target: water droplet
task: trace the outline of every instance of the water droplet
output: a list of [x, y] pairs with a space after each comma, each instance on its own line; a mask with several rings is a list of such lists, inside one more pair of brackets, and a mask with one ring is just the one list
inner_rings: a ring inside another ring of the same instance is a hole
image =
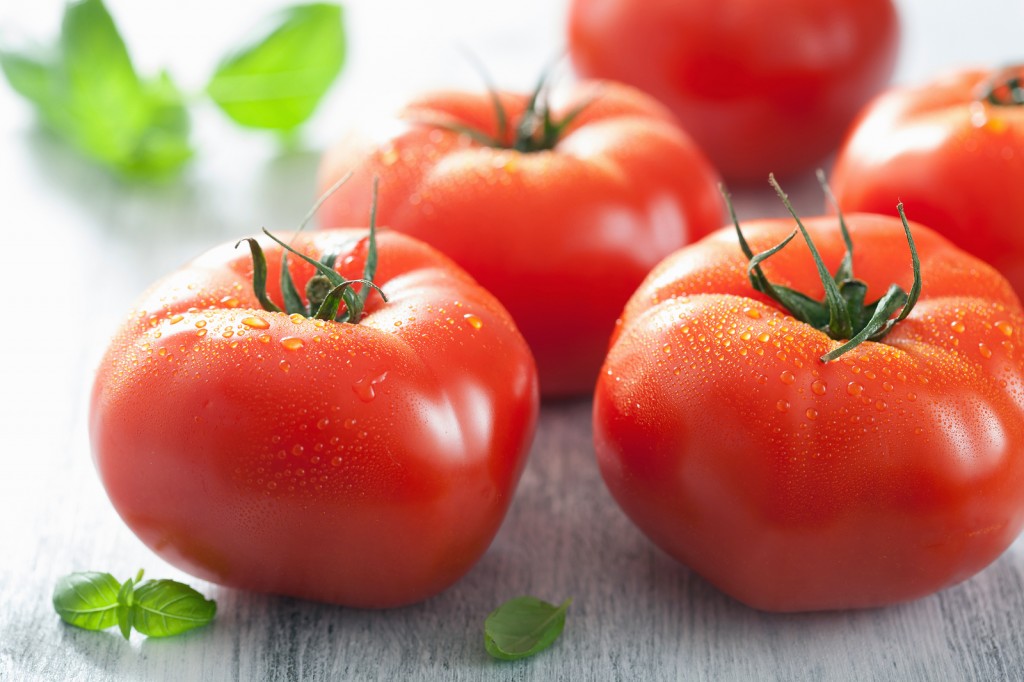
[[779, 412], [783, 412], [787, 411], [790, 407], [790, 403], [787, 401], [779, 399], [776, 404], [776, 408]]
[[994, 322], [994, 327], [1000, 331], [1003, 335], [1008, 337], [1013, 334], [1013, 327], [1008, 323], [1002, 320]]
[[380, 150], [380, 159], [384, 166], [393, 166], [399, 159], [399, 154], [397, 150], [393, 145], [389, 144]]
[[760, 342], [764, 343], [769, 341], [770, 337], [770, 336], [767, 332], [763, 332], [757, 336], [757, 340]]
[[887, 409], [887, 403], [882, 400], [877, 400], [875, 403], [875, 409], [878, 411], [883, 411]]
[[744, 331], [746, 332], [741, 333], [739, 338], [744, 341], [749, 341], [752, 337], [751, 333], [748, 331]]
[[478, 330], [482, 328], [483, 324], [482, 320], [477, 316], [471, 313], [468, 313], [463, 316], [466, 322], [473, 328]]
[[813, 408], [808, 408], [805, 413], [807, 419], [812, 421], [816, 420], [818, 416], [818, 411]]
[[290, 370], [290, 365], [287, 361], [283, 360], [281, 360], [278, 365], [281, 370], [285, 372], [291, 371]]
[[742, 310], [746, 316], [753, 319], [761, 319], [761, 314], [758, 309], [747, 307]]
[[917, 395], [912, 392], [907, 394], [907, 400], [911, 402], [915, 402], [917, 399]]
[[387, 376], [387, 370], [374, 378], [364, 377], [353, 384], [352, 389], [362, 402], [370, 402], [375, 398], [377, 389]]
[[783, 383], [789, 385], [795, 382], [795, 376], [790, 370], [785, 370], [781, 372], [779, 379], [780, 378]]
[[269, 334], [261, 334], [258, 338], [258, 339], [261, 343], [268, 344], [271, 340], [271, 338]]
[[859, 396], [863, 391], [863, 386], [856, 382], [849, 382], [847, 386], [847, 391], [849, 395], [854, 396]]
[[959, 333], [963, 333], [965, 330], [965, 324], [960, 320], [958, 319], [951, 322], [950, 326], [954, 332]]
[[289, 336], [281, 339], [280, 343], [283, 348], [290, 351], [296, 351], [302, 349], [304, 346], [304, 341], [302, 338]]
[[301, 444], [297, 444], [293, 446], [291, 451], [293, 455], [297, 456], [301, 456], [304, 452], [304, 448]]
[[671, 345], [669, 344], [665, 344], [662, 349], [662, 351], [666, 354], [671, 354]]
[[337, 467], [341, 466], [343, 460], [341, 456], [333, 456], [330, 462], [332, 466]]
[[811, 390], [814, 394], [819, 395], [824, 395], [827, 390], [826, 384], [820, 380], [815, 380], [811, 385]]
[[263, 318], [256, 316], [250, 316], [241, 320], [242, 324], [250, 328], [257, 329], [265, 329], [269, 328], [270, 324], [268, 321]]
[[890, 382], [886, 381], [882, 382], [882, 387], [884, 391], [889, 392], [893, 391], [894, 387], [893, 386]]
[[196, 333], [198, 337], [203, 337], [207, 334], [207, 330], [205, 329], [198, 329]]
[[195, 327], [198, 328], [204, 328], [207, 324], [208, 323], [204, 320], [199, 320], [195, 322]]
[[318, 421], [316, 426], [320, 430], [324, 430], [328, 427], [330, 423], [330, 418], [324, 417]]
[[176, 324], [180, 322], [184, 319], [183, 315], [177, 314], [175, 314], [169, 318], [169, 322], [172, 324]]
[[306, 318], [302, 314], [298, 313], [294, 313], [290, 315], [289, 314], [289, 318], [293, 324], [301, 324]]
[[978, 344], [979, 353], [986, 359], [991, 358], [992, 354], [992, 350], [984, 343], [982, 342]]
[[240, 304], [239, 300], [235, 297], [231, 296], [224, 296], [220, 301], [221, 304], [228, 308], [237, 308]]

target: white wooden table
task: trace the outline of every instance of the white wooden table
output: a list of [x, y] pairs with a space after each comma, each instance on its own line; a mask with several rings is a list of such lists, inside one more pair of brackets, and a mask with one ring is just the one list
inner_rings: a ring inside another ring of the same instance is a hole
[[[109, 504], [93, 469], [85, 427], [91, 373], [110, 335], [139, 292], [156, 278], [214, 244], [252, 234], [262, 226], [286, 230], [311, 204], [318, 150], [347, 126], [386, 111], [421, 86], [476, 85], [476, 76], [453, 45], [460, 43], [480, 54], [502, 84], [527, 88], [540, 66], [563, 45], [563, 2], [352, 2], [349, 13], [352, 53], [340, 84], [315, 120], [301, 149], [282, 153], [264, 136], [236, 131], [212, 110], [199, 108], [195, 136], [201, 157], [183, 181], [159, 188], [125, 185], [90, 166], [37, 129], [29, 110], [0, 84], [0, 291], [6, 308], [0, 326], [0, 680], [643, 679], [869, 680], [1024, 679], [1024, 545], [1018, 543], [986, 571], [960, 586], [911, 604], [869, 611], [783, 616], [759, 613], [737, 604], [654, 548], [622, 515], [603, 487], [592, 455], [589, 399], [544, 405], [531, 459], [506, 522], [483, 560], [456, 586], [426, 603], [394, 611], [370, 612], [240, 592], [196, 581], [160, 561], [125, 528]], [[56, 577], [75, 570], [109, 570], [122, 579], [141, 567], [152, 576], [184, 579], [218, 600], [219, 616], [211, 627], [163, 642], [83, 631], [62, 625], [49, 604]], [[995, 63], [1018, 58], [1024, 9], [1019, 0], [903, 0], [905, 38], [898, 80], [917, 80], [958, 62]], [[197, 90], [218, 54], [254, 16], [275, 3], [144, 3], [110, 2], [143, 68], [169, 63], [185, 85]], [[503, 600], [526, 592], [553, 601], [574, 597], [565, 633], [551, 650], [524, 662], [498, 664], [484, 653], [481, 628], [486, 613]], [[60, 3], [2, 2], [0, 25], [42, 33], [59, 20]], [[767, 195], [741, 195], [741, 216], [781, 213]], [[792, 191], [801, 209], [814, 213], [821, 202], [810, 183]]]

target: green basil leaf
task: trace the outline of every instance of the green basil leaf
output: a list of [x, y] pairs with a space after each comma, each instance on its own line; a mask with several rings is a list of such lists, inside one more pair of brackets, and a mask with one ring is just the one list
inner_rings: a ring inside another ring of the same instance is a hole
[[51, 57], [44, 59], [8, 51], [0, 52], [0, 63], [8, 80], [16, 91], [34, 104], [43, 123], [90, 158], [128, 176], [155, 177], [178, 170], [192, 154], [188, 139], [189, 123], [182, 96], [165, 73], [152, 80], [142, 80], [134, 69], [126, 47], [112, 18], [101, 0], [82, 0], [68, 4], [63, 18], [61, 37]]
[[152, 637], [163, 637], [176, 635], [207, 624], [216, 616], [216, 601], [206, 599], [198, 592], [189, 586], [176, 581], [163, 579], [147, 581], [135, 589], [133, 607], [133, 624], [136, 630], [145, 635]]
[[290, 131], [307, 120], [340, 71], [344, 61], [346, 48], [342, 9], [335, 4], [315, 3], [288, 8], [273, 17], [239, 48], [227, 56], [218, 67], [207, 87], [208, 94], [227, 115], [239, 124], [250, 127]]
[[529, 596], [524, 596], [507, 601], [490, 614], [485, 621], [485, 647], [490, 655], [501, 660], [515, 660], [533, 655], [549, 647], [559, 636], [564, 628], [567, 609], [573, 600], [569, 599], [557, 606]]
[[117, 624], [118, 594], [122, 586], [110, 573], [91, 572], [78, 572], [64, 576], [58, 580], [53, 595], [53, 607], [64, 622], [88, 630], [102, 630]]
[[132, 579], [128, 579], [122, 586], [117, 597], [118, 604], [117, 611], [117, 619], [119, 628], [123, 636], [127, 641], [130, 637], [133, 621], [133, 612], [132, 608], [134, 592], [134, 583]]
[[32, 102], [50, 108], [54, 89], [53, 76], [43, 56], [5, 52], [0, 52], [0, 67], [11, 86], [16, 92]]

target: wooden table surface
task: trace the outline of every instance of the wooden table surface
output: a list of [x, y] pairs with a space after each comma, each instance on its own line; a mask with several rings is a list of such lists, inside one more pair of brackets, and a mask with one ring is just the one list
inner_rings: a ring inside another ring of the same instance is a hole
[[[592, 453], [589, 399], [544, 404], [531, 457], [506, 522], [482, 561], [452, 589], [420, 605], [383, 612], [361, 611], [231, 590], [192, 579], [162, 562], [129, 533], [108, 502], [91, 463], [86, 424], [88, 393], [95, 365], [113, 331], [144, 286], [212, 245], [252, 234], [262, 226], [287, 230], [310, 205], [319, 150], [348, 126], [370, 121], [422, 86], [475, 86], [475, 76], [454, 45], [462, 44], [481, 55], [502, 83], [521, 88], [563, 43], [563, 3], [366, 2], [349, 4], [351, 55], [344, 76], [298, 147], [285, 152], [264, 135], [237, 131], [207, 107], [198, 106], [195, 135], [200, 157], [182, 181], [157, 188], [125, 184], [97, 170], [39, 130], [28, 108], [0, 83], [0, 287], [7, 305], [0, 336], [3, 453], [0, 460], [0, 680], [669, 679], [749, 680], [1024, 680], [1024, 546], [1019, 542], [979, 576], [935, 596], [887, 609], [804, 615], [772, 615], [753, 611], [726, 597], [652, 546], [619, 511], [602, 484]], [[218, 618], [209, 628], [164, 641], [83, 631], [61, 624], [49, 601], [57, 577], [75, 570], [108, 570], [123, 579], [141, 566], [152, 576], [184, 579], [218, 601]], [[903, 0], [905, 39], [897, 79], [918, 80], [956, 63], [1000, 63], [1016, 57], [1024, 11], [1019, 0], [985, 0], [985, 15], [957, 0]], [[219, 52], [256, 16], [278, 3], [136, 3], [110, 2], [139, 61], [150, 70], [169, 63], [187, 86], [197, 90]], [[492, 661], [482, 647], [482, 620], [501, 600], [528, 593], [553, 601], [574, 597], [564, 635], [552, 649], [532, 659], [509, 664]], [[0, 4], [0, 30], [17, 27], [41, 36], [59, 20], [60, 2]], [[741, 218], [781, 213], [765, 191], [739, 193]], [[820, 200], [811, 183], [790, 190], [802, 211], [818, 211]]]

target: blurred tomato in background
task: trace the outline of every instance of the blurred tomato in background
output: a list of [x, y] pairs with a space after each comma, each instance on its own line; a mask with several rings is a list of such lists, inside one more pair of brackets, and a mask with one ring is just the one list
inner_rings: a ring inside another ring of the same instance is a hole
[[898, 14], [890, 0], [778, 0], [572, 0], [568, 26], [570, 55], [580, 76], [618, 79], [647, 91], [669, 106], [728, 181], [763, 181], [770, 171], [782, 176], [803, 172], [832, 153], [859, 108], [888, 82], [895, 68], [899, 38]]

